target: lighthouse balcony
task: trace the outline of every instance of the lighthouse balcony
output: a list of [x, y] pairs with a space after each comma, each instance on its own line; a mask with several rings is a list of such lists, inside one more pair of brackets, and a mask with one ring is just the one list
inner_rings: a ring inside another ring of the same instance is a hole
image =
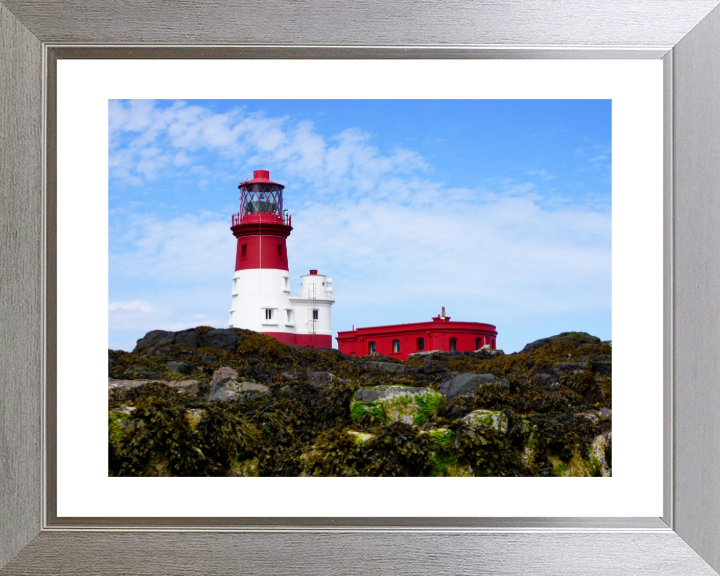
[[279, 224], [289, 226], [291, 226], [291, 216], [286, 212], [283, 214], [275, 213], [239, 212], [232, 215], [232, 226], [237, 226], [245, 224]]

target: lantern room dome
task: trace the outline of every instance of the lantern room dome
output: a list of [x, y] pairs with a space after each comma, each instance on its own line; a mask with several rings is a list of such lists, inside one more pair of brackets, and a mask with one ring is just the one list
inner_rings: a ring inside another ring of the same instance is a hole
[[279, 186], [280, 188], [284, 188], [284, 185], [274, 182], [270, 180], [270, 175], [269, 171], [265, 170], [254, 170], [253, 173], [253, 179], [248, 181], [241, 182], [238, 187], [239, 188], [249, 186], [255, 184], [261, 184], [275, 186]]

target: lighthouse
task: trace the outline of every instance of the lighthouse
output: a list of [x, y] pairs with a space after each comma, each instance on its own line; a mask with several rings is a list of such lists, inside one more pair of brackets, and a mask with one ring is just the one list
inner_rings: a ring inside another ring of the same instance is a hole
[[270, 335], [287, 344], [319, 348], [332, 348], [331, 312], [334, 296], [331, 279], [314, 269], [301, 277], [300, 292], [292, 293], [288, 263], [287, 240], [292, 230], [292, 219], [283, 203], [283, 185], [272, 181], [268, 170], [255, 170], [251, 181], [240, 182], [240, 211], [232, 216], [231, 230], [237, 241], [237, 247], [233, 279], [229, 326], [248, 329]]

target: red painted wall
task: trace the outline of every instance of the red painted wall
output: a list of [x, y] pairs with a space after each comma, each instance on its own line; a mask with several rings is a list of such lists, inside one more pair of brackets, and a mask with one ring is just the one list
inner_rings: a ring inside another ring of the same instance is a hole
[[[440, 322], [429, 322], [362, 328], [352, 331], [339, 332], [337, 338], [339, 350], [347, 355], [356, 356], [370, 355], [369, 346], [370, 342], [375, 342], [375, 353], [403, 360], [407, 360], [409, 354], [424, 351], [437, 350], [450, 351], [450, 338], [456, 339], [456, 348], [457, 352], [474, 351], [487, 344], [494, 350], [496, 346], [497, 332], [495, 325], [473, 322], [452, 322], [447, 320]], [[400, 352], [393, 352], [392, 340], [399, 340]], [[424, 338], [424, 350], [418, 350], [417, 338]], [[480, 339], [479, 346], [475, 346], [478, 338]]]
[[316, 334], [313, 340], [313, 335], [276, 332], [263, 332], [263, 334], [274, 337], [285, 344], [307, 347], [313, 347], [313, 341], [315, 348], [332, 348], [332, 336], [328, 335], [322, 335]]
[[232, 232], [238, 239], [237, 245], [235, 270], [254, 269], [273, 269], [288, 270], [288, 261], [286, 239], [292, 230], [292, 226], [276, 223], [266, 223], [254, 222], [236, 225], [231, 227]]

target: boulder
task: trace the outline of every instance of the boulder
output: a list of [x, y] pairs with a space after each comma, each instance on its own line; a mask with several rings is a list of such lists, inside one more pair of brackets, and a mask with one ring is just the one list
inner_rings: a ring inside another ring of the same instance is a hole
[[213, 383], [211, 391], [208, 397], [209, 401], [228, 401], [233, 400], [246, 393], [263, 394], [270, 394], [270, 387], [252, 382], [238, 382], [231, 378], [221, 378]]
[[213, 376], [211, 383], [214, 387], [220, 380], [228, 379], [232, 379], [234, 380], [238, 378], [238, 372], [234, 369], [230, 367], [222, 367], [214, 371]]
[[236, 349], [238, 337], [233, 329], [216, 329], [203, 334], [202, 339], [203, 346], [219, 349], [234, 353]]
[[176, 361], [172, 361], [167, 363], [167, 367], [171, 372], [175, 372], [183, 374], [190, 374], [192, 371], [192, 366], [188, 364]]
[[175, 333], [174, 342], [177, 345], [183, 346], [191, 348], [198, 348], [198, 335], [195, 329], [193, 328], [191, 329], [183, 330]]
[[165, 382], [168, 386], [182, 390], [186, 392], [193, 393], [199, 393], [199, 386], [200, 382], [197, 380], [180, 380], [178, 381], [171, 381]]
[[493, 374], [481, 374], [467, 373], [461, 374], [445, 382], [439, 387], [438, 392], [447, 398], [448, 400], [457, 396], [466, 396], [471, 395], [480, 387], [491, 385], [500, 385], [505, 386], [509, 391], [510, 383], [507, 379], [497, 379]]
[[249, 392], [263, 394], [270, 394], [270, 388], [266, 385], [250, 382], [243, 382], [238, 385], [238, 389], [242, 392]]
[[137, 352], [151, 345], [157, 345], [172, 344], [174, 339], [174, 332], [159, 330], [154, 330], [149, 332], [142, 338], [137, 341], [136, 346], [133, 352]]
[[384, 362], [380, 362], [371, 361], [363, 363], [363, 365], [368, 368], [375, 371], [385, 372], [391, 374], [404, 374], [405, 370], [405, 365], [400, 363]]
[[490, 427], [503, 433], [507, 432], [509, 424], [508, 418], [504, 412], [489, 410], [476, 410], [459, 419], [472, 427], [485, 426]]
[[530, 343], [525, 346], [522, 351], [525, 352], [539, 348], [544, 345], [558, 341], [564, 340], [576, 342], [581, 344], [586, 343], [599, 343], [600, 339], [585, 332], [564, 332], [557, 335], [546, 338], [543, 338]]
[[351, 418], [356, 421], [361, 419], [367, 414], [384, 423], [399, 421], [408, 424], [418, 424], [426, 422], [432, 417], [437, 414], [443, 402], [442, 396], [430, 388], [418, 388], [403, 386], [378, 386], [358, 389], [351, 404]]
[[236, 399], [240, 396], [242, 392], [223, 387], [216, 387], [218, 388], [213, 388], [209, 395], [208, 400], [212, 402], [216, 402], [221, 401], [221, 402], [232, 401]]

